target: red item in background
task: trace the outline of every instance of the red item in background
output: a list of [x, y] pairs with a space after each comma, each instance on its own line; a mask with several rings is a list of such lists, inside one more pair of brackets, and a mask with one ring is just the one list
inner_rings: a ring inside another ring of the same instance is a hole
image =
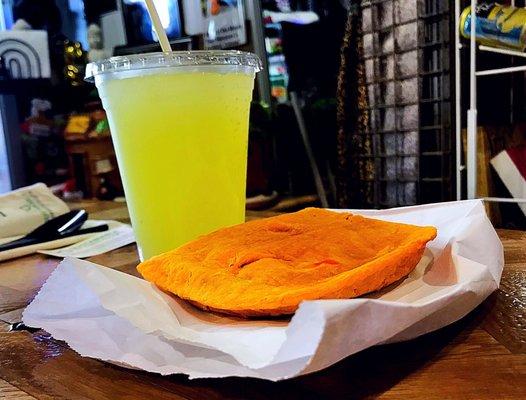
[[75, 179], [70, 179], [65, 182], [63, 189], [66, 192], [71, 192], [76, 190], [76, 183]]
[[34, 170], [37, 175], [42, 175], [44, 174], [46, 169], [45, 166], [44, 162], [37, 162], [35, 165], [35, 166]]
[[506, 150], [510, 158], [517, 169], [524, 179], [526, 179], [526, 145], [521, 147], [517, 147]]

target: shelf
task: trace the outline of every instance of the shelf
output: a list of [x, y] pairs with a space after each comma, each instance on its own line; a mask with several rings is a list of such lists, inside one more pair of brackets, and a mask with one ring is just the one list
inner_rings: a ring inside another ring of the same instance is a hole
[[490, 52], [495, 53], [519, 57], [526, 58], [526, 53], [519, 51], [491, 47], [489, 46], [481, 45], [477, 48], [482, 51]]
[[485, 76], [501, 74], [518, 72], [522, 71], [526, 71], [526, 65], [522, 65], [524, 66], [519, 66], [513, 67], [494, 69], [478, 71], [474, 74], [477, 76]]
[[[462, 5], [460, 0], [455, 0], [455, 69], [455, 91], [456, 125], [455, 139], [456, 149], [457, 200], [461, 198], [461, 172], [465, 171], [467, 175], [467, 199], [476, 198], [477, 188], [477, 94], [477, 77], [526, 71], [526, 65], [476, 71], [477, 51], [495, 53], [515, 57], [526, 58], [525, 52], [476, 44], [476, 24], [471, 24], [469, 44], [460, 43], [461, 37], [459, 27]], [[462, 82], [461, 69], [461, 51], [464, 47], [469, 50], [469, 106], [467, 114], [467, 133], [466, 164], [461, 164], [461, 105]], [[482, 200], [489, 202], [526, 203], [526, 198], [517, 198], [486, 197]], [[471, 9], [476, 8], [479, 1], [471, 0]], [[515, 2], [511, 1], [513, 7]]]
[[484, 197], [483, 200], [487, 202], [496, 202], [515, 203], [526, 203], [526, 198], [508, 198], [490, 197]]

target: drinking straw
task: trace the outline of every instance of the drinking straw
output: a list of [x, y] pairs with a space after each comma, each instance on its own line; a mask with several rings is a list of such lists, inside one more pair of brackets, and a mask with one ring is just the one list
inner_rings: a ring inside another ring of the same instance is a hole
[[172, 50], [167, 36], [160, 19], [153, 0], [145, 0], [146, 6], [155, 31], [159, 40], [160, 45], [163, 52], [171, 52]]

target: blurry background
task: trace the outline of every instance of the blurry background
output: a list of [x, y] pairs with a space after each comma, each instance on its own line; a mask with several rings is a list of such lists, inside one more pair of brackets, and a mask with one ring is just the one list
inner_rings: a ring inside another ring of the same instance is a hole
[[[161, 19], [175, 50], [226, 48], [257, 52], [264, 61], [265, 70], [258, 75], [251, 112], [247, 207], [268, 208], [281, 199], [291, 199], [293, 205], [381, 208], [453, 200], [457, 198], [457, 180], [455, 170], [455, 99], [461, 99], [460, 128], [464, 128], [469, 86], [468, 41], [462, 40], [460, 93], [455, 93], [455, 3], [437, 0], [155, 0]], [[86, 62], [113, 56], [160, 50], [142, 0], [2, 0], [0, 20], [0, 193], [41, 180], [67, 199], [96, 197], [110, 200], [123, 195], [108, 125], [94, 86], [83, 81]], [[524, 146], [524, 72], [507, 73], [478, 80], [479, 152], [479, 196], [510, 197], [511, 193], [489, 161], [505, 149]], [[517, 203], [492, 203], [487, 207], [495, 224], [508, 227], [526, 227], [525, 212]], [[479, 68], [488, 69], [524, 65], [520, 56], [479, 51]], [[460, 175], [461, 198], [465, 198], [465, 174]], [[459, 1], [460, 11], [470, 2]]]

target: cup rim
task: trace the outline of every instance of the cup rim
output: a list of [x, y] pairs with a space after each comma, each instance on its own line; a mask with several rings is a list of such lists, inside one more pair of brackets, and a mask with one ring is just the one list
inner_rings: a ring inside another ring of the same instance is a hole
[[262, 63], [259, 57], [252, 53], [233, 50], [195, 50], [193, 51], [180, 51], [145, 53], [113, 57], [99, 61], [89, 63], [86, 67], [85, 80], [89, 82], [93, 82], [96, 76], [111, 73], [117, 73], [125, 71], [133, 71], [157, 68], [167, 68], [195, 66], [232, 66], [252, 68], [254, 72], [259, 72], [262, 68]]

